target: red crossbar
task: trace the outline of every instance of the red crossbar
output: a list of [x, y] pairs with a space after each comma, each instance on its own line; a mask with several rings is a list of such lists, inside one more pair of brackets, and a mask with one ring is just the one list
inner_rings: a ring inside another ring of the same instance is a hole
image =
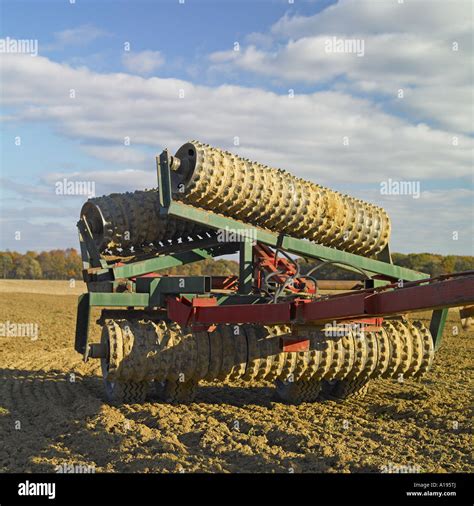
[[402, 313], [421, 310], [428, 310], [469, 305], [474, 304], [474, 275], [438, 280], [424, 280], [424, 284], [415, 284], [404, 287], [387, 290], [365, 290], [355, 294], [340, 295], [312, 301], [297, 299], [291, 302], [272, 304], [263, 304], [217, 305], [216, 299], [196, 298], [194, 304], [185, 299], [168, 298], [168, 317], [181, 324], [256, 323], [265, 324], [319, 322], [338, 320], [356, 319]]

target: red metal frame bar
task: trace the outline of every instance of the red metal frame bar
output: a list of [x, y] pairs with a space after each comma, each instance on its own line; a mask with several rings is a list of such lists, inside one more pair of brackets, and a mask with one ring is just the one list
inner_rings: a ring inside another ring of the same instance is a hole
[[[303, 352], [309, 350], [310, 342], [308, 338], [307, 326], [305, 325], [300, 326], [296, 325], [292, 325], [290, 334], [280, 336], [280, 349], [284, 352]], [[380, 331], [382, 327], [383, 318], [366, 318], [355, 320], [345, 320], [338, 325], [363, 325], [363, 330], [367, 332]]]
[[474, 304], [474, 275], [461, 274], [450, 278], [445, 276], [424, 281], [424, 284], [416, 282], [403, 287], [386, 289], [387, 287], [361, 291], [355, 294], [341, 294], [314, 301], [300, 299], [274, 304], [247, 304], [218, 306], [215, 298], [196, 298], [191, 302], [186, 299], [168, 298], [168, 317], [182, 324], [196, 323], [201, 324], [234, 323], [258, 323], [262, 324], [318, 322], [364, 318], [368, 316], [382, 316], [414, 311], [463, 306]]
[[212, 289], [219, 290], [232, 290], [236, 291], [238, 284], [238, 276], [232, 275], [228, 276], [211, 276], [212, 285]]
[[371, 314], [394, 314], [409, 311], [414, 311], [428, 309], [438, 309], [450, 307], [462, 306], [474, 301], [474, 276], [469, 276], [443, 280], [424, 285], [410, 286], [391, 291], [379, 293], [369, 296], [366, 301], [366, 313]]
[[309, 339], [300, 337], [282, 336], [280, 338], [280, 349], [284, 352], [302, 352], [309, 351], [310, 341]]

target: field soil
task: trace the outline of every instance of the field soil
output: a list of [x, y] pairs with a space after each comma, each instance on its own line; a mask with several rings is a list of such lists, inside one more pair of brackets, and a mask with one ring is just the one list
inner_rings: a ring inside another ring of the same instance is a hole
[[[473, 333], [462, 329], [457, 311], [451, 311], [442, 346], [437, 355], [432, 369], [421, 382], [384, 380], [374, 381], [365, 400], [303, 404], [296, 407], [275, 402], [273, 385], [266, 383], [246, 384], [203, 383], [194, 404], [173, 406], [153, 400], [142, 405], [109, 406], [105, 401], [98, 362], [92, 360], [85, 364], [73, 348], [77, 294], [83, 287], [69, 287], [67, 282], [1, 282], [0, 287], [0, 322], [39, 324], [37, 336], [0, 337], [0, 472], [56, 472], [61, 469], [102, 472], [401, 472], [472, 472], [471, 394], [473, 386]], [[99, 327], [93, 326], [93, 339], [98, 340]]]
[[26, 280], [7, 279], [3, 280], [0, 280], [0, 294], [15, 293], [45, 294], [66, 295], [79, 295], [87, 291], [86, 285], [83, 281], [73, 280], [69, 281], [65, 280]]

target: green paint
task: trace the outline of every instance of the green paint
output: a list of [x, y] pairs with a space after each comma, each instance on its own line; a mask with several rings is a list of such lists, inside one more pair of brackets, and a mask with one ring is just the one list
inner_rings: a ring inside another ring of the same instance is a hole
[[253, 246], [251, 241], [245, 241], [240, 244], [239, 259], [239, 285], [238, 289], [240, 294], [250, 294], [252, 290], [253, 280]]
[[195, 222], [216, 229], [223, 229], [227, 228], [254, 231], [257, 241], [274, 247], [279, 247], [288, 252], [304, 257], [344, 263], [340, 267], [352, 271], [362, 270], [369, 275], [379, 274], [395, 280], [413, 281], [428, 278], [429, 275], [381, 261], [334, 249], [305, 240], [277, 234], [251, 225], [178, 202], [172, 201], [168, 209], [168, 213], [173, 216]]
[[442, 337], [445, 325], [449, 310], [448, 308], [433, 310], [432, 318], [430, 324], [430, 332], [433, 338], [435, 350], [437, 350], [440, 346], [442, 341]]

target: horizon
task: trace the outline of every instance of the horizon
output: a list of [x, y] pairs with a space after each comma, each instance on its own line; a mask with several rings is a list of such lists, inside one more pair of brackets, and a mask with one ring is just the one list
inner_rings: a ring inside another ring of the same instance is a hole
[[[67, 248], [55, 248], [48, 250], [29, 250], [22, 252], [15, 250], [11, 250], [7, 249], [3, 250], [0, 250], [0, 254], [5, 253], [24, 255], [28, 253], [34, 253], [38, 255], [45, 253], [49, 253], [53, 251], [59, 251], [64, 252], [70, 250], [74, 250], [80, 257], [80, 248], [72, 246]], [[404, 253], [396, 251], [392, 251], [389, 253], [393, 256], [394, 255], [402, 255], [406, 256], [419, 255], [429, 255], [443, 257], [450, 257], [448, 256], [474, 258], [474, 255], [467, 255], [445, 254], [438, 253], [425, 251]], [[217, 257], [212, 258], [212, 260], [230, 260], [238, 262], [238, 254], [234, 254], [230, 255], [224, 255]], [[316, 261], [308, 259], [309, 262]], [[304, 258], [302, 257], [296, 257], [299, 258]]]

